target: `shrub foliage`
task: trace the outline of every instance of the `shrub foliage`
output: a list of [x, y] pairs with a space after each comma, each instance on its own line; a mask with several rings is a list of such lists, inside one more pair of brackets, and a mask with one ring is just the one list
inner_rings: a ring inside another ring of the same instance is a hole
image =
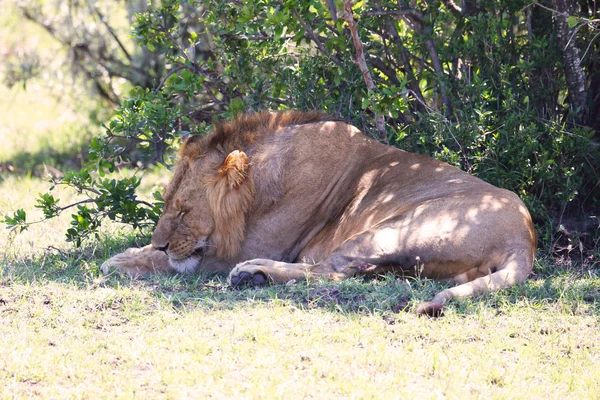
[[[91, 142], [88, 164], [79, 172], [69, 174], [56, 183], [71, 185], [89, 196], [78, 204], [67, 238], [76, 241], [95, 231], [105, 217], [142, 227], [157, 220], [161, 207], [159, 194], [155, 203], [142, 202], [135, 196], [140, 178], [115, 180], [104, 176], [125, 162], [170, 164], [182, 136], [205, 133], [213, 120], [265, 109], [317, 109], [341, 116], [381, 140], [405, 149], [438, 157], [494, 184], [517, 192], [529, 206], [539, 227], [570, 214], [586, 214], [599, 205], [598, 180], [600, 121], [600, 19], [592, 1], [468, 0], [460, 1], [385, 1], [297, 0], [201, 1], [166, 0], [136, 15], [131, 30], [145, 52], [152, 51], [163, 64], [151, 87], [138, 85], [120, 104], [111, 120], [105, 123], [106, 135]], [[51, 194], [42, 194], [38, 203], [48, 218], [74, 205], [61, 206]], [[12, 227], [26, 227], [26, 214], [21, 210], [5, 220]]]

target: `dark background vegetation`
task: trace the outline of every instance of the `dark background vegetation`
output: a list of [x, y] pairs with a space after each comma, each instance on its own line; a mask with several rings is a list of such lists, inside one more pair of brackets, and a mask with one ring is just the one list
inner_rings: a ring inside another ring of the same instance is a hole
[[[447, 161], [493, 184], [516, 192], [527, 203], [536, 223], [543, 253], [595, 264], [599, 245], [600, 179], [600, 18], [596, 0], [485, 0], [337, 1], [184, 0], [101, 2], [74, 0], [67, 3], [30, 1], [16, 2], [21, 17], [42, 27], [62, 47], [69, 72], [88, 89], [102, 109], [115, 109], [111, 118], [95, 110], [89, 120], [103, 125], [105, 133], [90, 140], [79, 170], [59, 155], [44, 160], [65, 172], [56, 182], [77, 188], [88, 197], [76, 204], [63, 204], [50, 193], [41, 194], [38, 204], [48, 219], [67, 209], [76, 211], [67, 238], [78, 243], [96, 230], [105, 217], [144, 228], [157, 219], [161, 206], [159, 194], [154, 203], [140, 200], [135, 191], [142, 179], [138, 177], [116, 179], [109, 176], [116, 168], [171, 164], [182, 137], [192, 134], [205, 134], [215, 120], [231, 117], [241, 112], [284, 109], [317, 109], [342, 117], [383, 142]], [[4, 56], [6, 86], [25, 84], [46, 69], [34, 52]], [[25, 228], [28, 222], [22, 209], [4, 220], [10, 227]], [[114, 4], [132, 27], [129, 33], [115, 26]], [[4, 169], [16, 168], [5, 162]]]

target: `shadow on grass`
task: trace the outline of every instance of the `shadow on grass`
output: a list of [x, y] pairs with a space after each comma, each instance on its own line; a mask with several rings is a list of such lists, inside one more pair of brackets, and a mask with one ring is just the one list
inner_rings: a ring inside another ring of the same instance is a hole
[[[128, 247], [143, 245], [143, 239], [128, 237], [125, 242], [121, 239], [109, 239], [67, 252], [49, 249], [42, 257], [11, 262], [7, 256], [0, 253], [0, 286], [15, 284], [42, 284], [46, 281], [60, 282], [84, 290], [92, 290], [100, 286], [116, 289], [126, 287], [147, 292], [150, 296], [182, 312], [199, 308], [209, 310], [235, 309], [258, 304], [278, 304], [305, 310], [318, 309], [341, 314], [377, 314], [385, 317], [404, 311], [413, 313], [420, 302], [428, 300], [449, 285], [431, 280], [404, 279], [390, 274], [371, 278], [352, 278], [341, 282], [321, 281], [268, 286], [260, 288], [232, 288], [227, 284], [225, 275], [202, 273], [190, 275], [159, 275], [141, 279], [132, 279], [115, 273], [103, 277], [98, 268], [106, 258]], [[447, 305], [447, 312], [462, 315], [478, 314], [483, 311], [501, 314], [517, 310], [550, 310], [569, 315], [591, 315], [600, 316], [600, 270], [590, 269], [579, 273], [549, 266], [547, 260], [537, 261], [543, 273], [532, 277], [524, 283], [503, 291], [476, 298], [456, 299]]]
[[87, 154], [87, 148], [80, 145], [75, 145], [70, 148], [65, 150], [58, 150], [50, 148], [45, 148], [35, 152], [23, 152], [15, 155], [9, 160], [3, 160], [0, 164], [0, 172], [24, 175], [36, 171], [41, 166], [45, 165], [53, 167], [60, 170], [79, 170]]

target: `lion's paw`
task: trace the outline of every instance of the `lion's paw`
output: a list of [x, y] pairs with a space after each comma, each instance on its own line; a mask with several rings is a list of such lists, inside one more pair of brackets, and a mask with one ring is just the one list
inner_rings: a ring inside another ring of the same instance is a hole
[[123, 271], [127, 269], [125, 267], [127, 262], [130, 258], [126, 253], [122, 253], [112, 257], [104, 262], [100, 267], [101, 272], [106, 275], [113, 271]]
[[116, 255], [107, 260], [100, 266], [100, 270], [103, 274], [107, 275], [114, 272], [118, 274], [136, 278], [147, 275], [149, 272], [146, 264], [149, 262], [142, 252], [135, 251], [138, 249], [129, 249], [126, 251]]
[[421, 316], [425, 315], [431, 317], [440, 317], [444, 315], [444, 307], [443, 303], [431, 301], [429, 302], [425, 302], [419, 305], [416, 311], [417, 315]]
[[251, 286], [265, 286], [268, 282], [267, 273], [263, 270], [264, 266], [260, 261], [263, 261], [257, 259], [237, 264], [235, 268], [229, 273], [228, 282], [232, 287]]

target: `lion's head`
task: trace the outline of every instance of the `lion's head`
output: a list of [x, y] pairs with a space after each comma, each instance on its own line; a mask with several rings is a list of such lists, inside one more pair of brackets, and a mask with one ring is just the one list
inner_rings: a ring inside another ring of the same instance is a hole
[[245, 236], [246, 216], [254, 201], [255, 185], [248, 156], [243, 150], [250, 151], [266, 135], [271, 135], [281, 127], [324, 120], [328, 117], [320, 113], [285, 112], [244, 115], [233, 121], [219, 124], [209, 136], [192, 136], [183, 144], [173, 178], [163, 194], [164, 202], [163, 213], [152, 236], [152, 245], [157, 249], [165, 251], [174, 269], [186, 273], [197, 268], [203, 256], [227, 260], [234, 258], [239, 252]]
[[[207, 140], [190, 140], [183, 146], [182, 157], [175, 170], [174, 176], [164, 192], [164, 211], [152, 236], [152, 245], [159, 250], [164, 250], [169, 257], [171, 265], [178, 271], [189, 271], [195, 269], [203, 256], [214, 256], [225, 259], [229, 258], [237, 253], [244, 236], [245, 214], [251, 203], [253, 196], [253, 185], [248, 173], [250, 168], [246, 154], [237, 150], [228, 153], [222, 148], [207, 148]], [[188, 153], [194, 142], [198, 151], [194, 154]]]

